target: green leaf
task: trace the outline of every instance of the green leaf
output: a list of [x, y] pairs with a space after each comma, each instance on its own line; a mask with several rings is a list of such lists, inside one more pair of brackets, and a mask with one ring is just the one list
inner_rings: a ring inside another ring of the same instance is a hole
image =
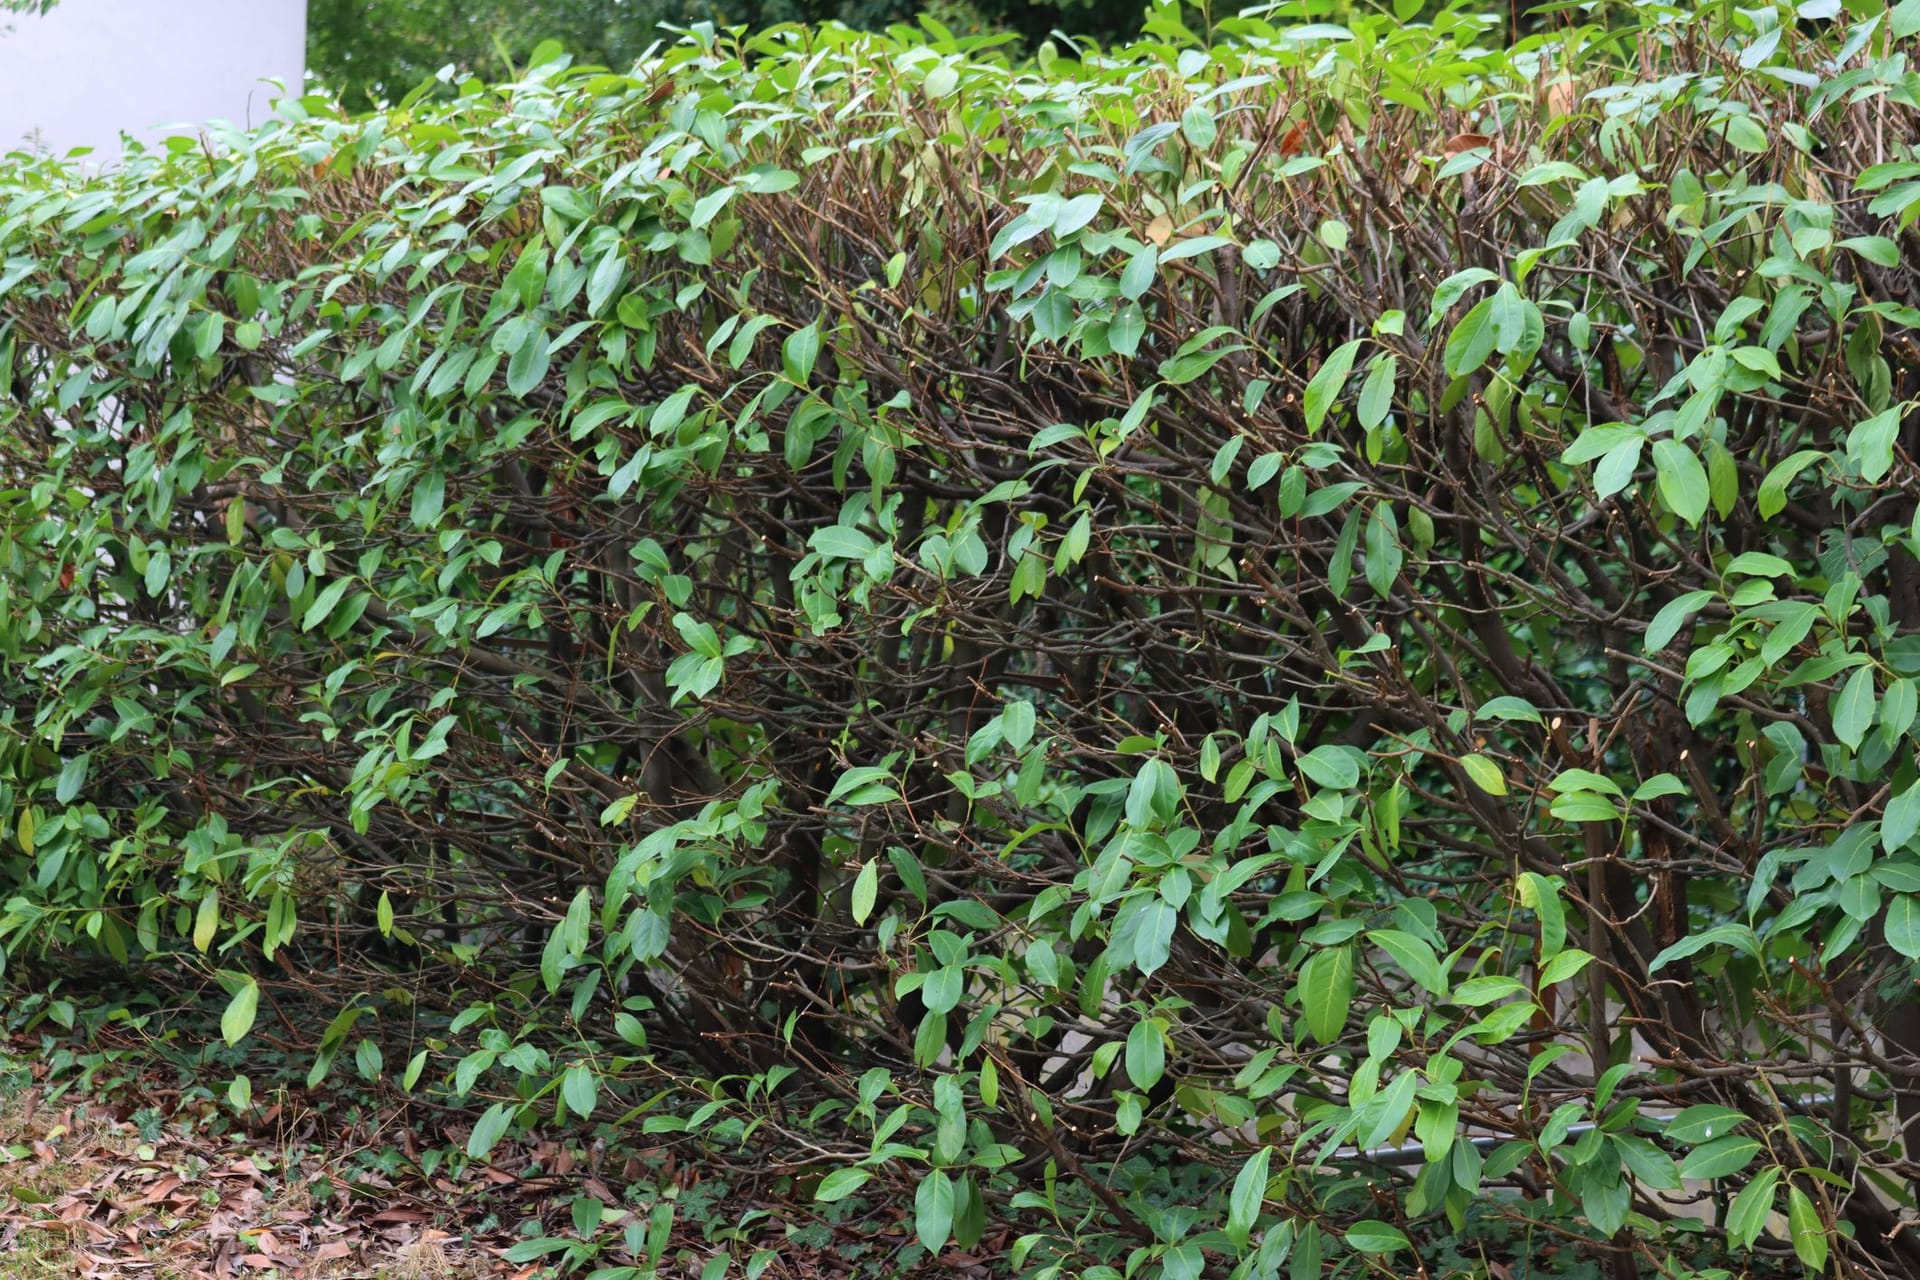
[[1372, 429], [1385, 421], [1391, 410], [1398, 358], [1388, 353], [1373, 360], [1367, 377], [1362, 386], [1357, 405], [1357, 419], [1363, 428]]
[[928, 1011], [937, 1014], [948, 1013], [957, 1007], [964, 993], [965, 983], [965, 967], [958, 964], [949, 964], [935, 969], [927, 975], [921, 989], [922, 999]]
[[1661, 773], [1647, 779], [1634, 789], [1631, 799], [1635, 803], [1668, 796], [1689, 794], [1689, 788], [1671, 773]]
[[208, 952], [218, 927], [220, 898], [217, 886], [209, 885], [201, 897], [196, 912], [192, 935], [193, 946], [201, 953]]
[[1760, 1236], [1772, 1211], [1774, 1196], [1781, 1174], [1779, 1167], [1770, 1167], [1761, 1171], [1735, 1198], [1727, 1213], [1726, 1226], [1730, 1243], [1740, 1248], [1747, 1248]]
[[1668, 1155], [1648, 1140], [1615, 1132], [1611, 1144], [1617, 1149], [1628, 1172], [1645, 1186], [1654, 1189], [1671, 1190], [1681, 1188], [1676, 1162]]
[[869, 1181], [872, 1175], [869, 1170], [857, 1168], [841, 1168], [823, 1178], [815, 1191], [814, 1200], [819, 1203], [837, 1202], [856, 1192]]
[[1496, 796], [1506, 795], [1508, 789], [1505, 778], [1497, 764], [1485, 755], [1475, 753], [1461, 757], [1460, 762], [1466, 773], [1481, 790]]
[[935, 66], [928, 71], [923, 82], [924, 89], [929, 98], [937, 100], [947, 97], [956, 90], [959, 80], [959, 72], [951, 65], [944, 62]]
[[1556, 881], [1534, 872], [1524, 872], [1517, 878], [1516, 889], [1521, 905], [1535, 913], [1540, 925], [1540, 958], [1543, 962], [1558, 954], [1565, 944], [1566, 934], [1564, 905], [1559, 895]]
[[1232, 242], [1225, 237], [1213, 235], [1202, 235], [1186, 238], [1165, 248], [1160, 255], [1161, 262], [1171, 262], [1202, 255]]
[[1503, 695], [1488, 700], [1480, 705], [1475, 712], [1475, 720], [1497, 719], [1522, 721], [1544, 726], [1545, 721], [1536, 706], [1526, 699], [1510, 695]]
[[1770, 519], [1784, 509], [1788, 500], [1787, 492], [1794, 479], [1807, 467], [1826, 457], [1825, 453], [1815, 450], [1801, 450], [1791, 455], [1769, 469], [1758, 490], [1756, 504], [1762, 519]]
[[1202, 151], [1211, 147], [1217, 136], [1217, 129], [1214, 115], [1203, 106], [1196, 104], [1187, 108], [1181, 119], [1181, 131], [1191, 146]]
[[734, 196], [737, 189], [731, 185], [725, 185], [697, 199], [689, 216], [689, 226], [696, 229], [706, 227]]
[[871, 914], [876, 902], [878, 882], [878, 865], [876, 860], [869, 858], [862, 866], [855, 879], [851, 895], [850, 908], [856, 925], [864, 925]]
[[1560, 952], [1540, 967], [1539, 984], [1544, 987], [1567, 981], [1585, 969], [1594, 958], [1589, 952], [1576, 948], [1570, 948]]
[[1243, 343], [1221, 346], [1212, 345], [1218, 338], [1232, 332], [1224, 326], [1214, 326], [1189, 340], [1159, 367], [1159, 376], [1165, 383], [1181, 385], [1195, 381], [1227, 356], [1246, 349]]
[[1747, 552], [1739, 555], [1729, 562], [1724, 572], [1728, 575], [1741, 575], [1765, 577], [1791, 577], [1794, 571], [1791, 564], [1778, 556], [1759, 552]]
[[1125, 358], [1131, 358], [1136, 354], [1141, 340], [1147, 330], [1144, 313], [1138, 304], [1130, 302], [1115, 311], [1109, 322], [1107, 336], [1109, 345], [1114, 353]]
[[1897, 746], [1901, 738], [1915, 722], [1916, 714], [1920, 714], [1920, 690], [1911, 678], [1902, 677], [1890, 680], [1880, 705], [1880, 727], [1882, 735], [1889, 746]]
[[422, 529], [431, 529], [437, 525], [443, 509], [445, 492], [445, 474], [435, 469], [422, 476], [414, 486], [410, 506], [410, 519], [415, 526]]
[[1889, 801], [1884, 812], [1879, 832], [1881, 845], [1889, 853], [1897, 852], [1908, 844], [1920, 829], [1920, 781], [1912, 784]]
[[[1157, 248], [1150, 243], [1134, 254], [1122, 272], [1119, 283], [1121, 296], [1135, 303], [1150, 290], [1156, 277], [1159, 260]], [[1139, 310], [1136, 304], [1132, 309], [1138, 314]]]
[[1449, 990], [1446, 973], [1430, 945], [1423, 940], [1405, 932], [1394, 930], [1377, 930], [1368, 932], [1367, 939], [1389, 954], [1406, 974], [1427, 991], [1444, 998]]
[[1644, 433], [1638, 428], [1620, 424], [1607, 424], [1585, 428], [1561, 454], [1561, 461], [1569, 467], [1604, 457], [1625, 443], [1645, 441]]
[[883, 803], [899, 798], [899, 793], [889, 770], [876, 766], [858, 766], [844, 772], [836, 781], [827, 798], [828, 805], [843, 801], [852, 807]]
[[584, 1063], [576, 1062], [568, 1067], [562, 1078], [561, 1094], [569, 1110], [582, 1119], [589, 1119], [595, 1107], [598, 1094], [598, 1078], [590, 1066]]
[[697, 384], [688, 384], [655, 406], [648, 417], [648, 431], [655, 436], [664, 436], [676, 431], [684, 419], [693, 399], [699, 388]]
[[1247, 1246], [1264, 1204], [1270, 1176], [1270, 1165], [1273, 1147], [1264, 1146], [1244, 1164], [1235, 1179], [1229, 1198], [1229, 1214], [1224, 1230], [1229, 1239], [1242, 1250]]
[[1853, 427], [1849, 433], [1846, 446], [1847, 457], [1868, 483], [1878, 483], [1891, 469], [1894, 461], [1893, 449], [1905, 404], [1896, 404]]
[[1710, 486], [1706, 472], [1698, 457], [1685, 445], [1668, 437], [1653, 442], [1652, 453], [1658, 488], [1663, 499], [1672, 510], [1690, 525], [1697, 525], [1704, 516], [1710, 497]]
[[1296, 762], [1299, 768], [1310, 780], [1323, 787], [1339, 790], [1349, 789], [1358, 784], [1361, 771], [1356, 755], [1351, 749], [1337, 746], [1320, 746], [1300, 756]]
[[1757, 938], [1752, 928], [1743, 924], [1725, 923], [1685, 937], [1663, 949], [1650, 963], [1650, 971], [1657, 971], [1676, 960], [1688, 957], [1706, 949], [1725, 946], [1738, 950], [1756, 960], [1760, 958], [1760, 950]]
[[1817, 1274], [1823, 1270], [1829, 1251], [1827, 1229], [1810, 1197], [1796, 1185], [1789, 1188], [1788, 1222], [1794, 1253], [1810, 1271]]
[[1897, 952], [1910, 960], [1920, 960], [1920, 897], [1907, 894], [1898, 894], [1889, 902], [1883, 928], [1887, 943]]
[[144, 576], [144, 584], [148, 595], [157, 598], [164, 592], [170, 578], [171, 562], [170, 551], [163, 545], [155, 544], [150, 554]]
[[342, 577], [336, 580], [320, 593], [306, 611], [301, 622], [301, 631], [310, 631], [325, 621], [342, 599], [352, 584], [352, 579]]
[[788, 377], [803, 387], [808, 384], [815, 366], [821, 345], [819, 330], [817, 324], [810, 324], [792, 333], [784, 342], [782, 353], [783, 366]]
[[1858, 750], [1871, 723], [1876, 703], [1873, 673], [1871, 667], [1863, 666], [1856, 669], [1833, 700], [1831, 708], [1834, 733], [1849, 749]]
[[836, 559], [863, 560], [873, 552], [879, 544], [868, 535], [859, 530], [839, 525], [820, 528], [809, 538], [809, 546], [825, 558]]
[[1412, 1247], [1404, 1232], [1389, 1224], [1376, 1220], [1361, 1220], [1347, 1230], [1345, 1237], [1350, 1247], [1361, 1254], [1389, 1254]]
[[219, 349], [224, 334], [225, 318], [217, 313], [208, 313], [202, 319], [195, 334], [195, 355], [202, 359], [208, 359], [215, 355]]
[[547, 278], [547, 256], [545, 247], [537, 237], [529, 240], [517, 259], [516, 264], [503, 281], [505, 290], [516, 298], [522, 307], [531, 308], [537, 303], [544, 292]]
[[1164, 900], [1153, 900], [1140, 907], [1138, 928], [1135, 938], [1135, 966], [1143, 976], [1150, 976], [1164, 966], [1170, 958], [1171, 943], [1179, 920], [1178, 912]]
[[69, 804], [79, 796], [88, 775], [90, 760], [88, 755], [82, 754], [67, 759], [63, 764], [56, 782], [56, 800], [63, 805]]
[[1483, 299], [1465, 314], [1450, 335], [1443, 354], [1443, 369], [1450, 378], [1458, 378], [1480, 368], [1494, 351], [1498, 335], [1497, 327], [1493, 321], [1491, 299]]
[[1597, 496], [1604, 500], [1633, 484], [1641, 455], [1646, 443], [1643, 438], [1636, 436], [1623, 441], [1608, 451], [1594, 470], [1593, 479]]
[[1693, 1150], [1680, 1164], [1680, 1176], [1685, 1180], [1710, 1180], [1733, 1175], [1745, 1169], [1759, 1152], [1761, 1145], [1757, 1139], [1741, 1136], [1730, 1136], [1713, 1140]]
[[1104, 204], [1104, 196], [1098, 192], [1088, 192], [1068, 199], [1061, 205], [1060, 210], [1053, 222], [1051, 232], [1057, 241], [1076, 233], [1091, 223]]
[[1655, 654], [1667, 647], [1689, 617], [1715, 596], [1713, 592], [1702, 589], [1684, 593], [1670, 601], [1659, 610], [1647, 627], [1644, 639], [1645, 652]]
[[1403, 555], [1399, 542], [1397, 524], [1390, 504], [1382, 501], [1374, 507], [1367, 524], [1365, 536], [1365, 571], [1369, 584], [1378, 596], [1385, 598], [1390, 595], [1403, 563]]
[[1449, 998], [1451, 1003], [1464, 1007], [1477, 1007], [1527, 993], [1526, 985], [1513, 978], [1504, 976], [1492, 975], [1468, 979], [1454, 988]]
[[1553, 816], [1572, 823], [1591, 822], [1609, 822], [1621, 820], [1624, 816], [1620, 809], [1610, 800], [1594, 793], [1575, 791], [1557, 796], [1548, 809]]
[[1722, 130], [1727, 141], [1739, 150], [1758, 155], [1767, 152], [1771, 143], [1765, 129], [1747, 114], [1728, 117], [1722, 124]]
[[489, 1107], [477, 1121], [466, 1145], [466, 1152], [471, 1159], [484, 1159], [505, 1135], [517, 1107], [517, 1103], [499, 1102]]
[[1125, 1066], [1128, 1077], [1136, 1087], [1142, 1090], [1151, 1090], [1164, 1075], [1165, 1061], [1165, 1041], [1161, 1028], [1155, 1020], [1145, 1019], [1135, 1024], [1128, 1034], [1125, 1051]]
[[249, 977], [232, 996], [221, 1018], [221, 1030], [223, 1038], [229, 1046], [237, 1045], [251, 1029], [256, 1017], [260, 993], [256, 980]]
[[1350, 946], [1322, 949], [1309, 958], [1299, 971], [1298, 988], [1308, 1032], [1320, 1044], [1331, 1044], [1338, 1040], [1348, 1016], [1354, 992], [1354, 957]]
[[1900, 251], [1894, 241], [1881, 236], [1855, 236], [1838, 241], [1838, 247], [1852, 251], [1868, 261], [1882, 267], [1893, 268], [1900, 265]]
[[1304, 393], [1305, 424], [1309, 434], [1314, 434], [1325, 420], [1332, 405], [1340, 395], [1362, 343], [1362, 339], [1353, 339], [1337, 348], [1320, 367], [1309, 382]]
[[1693, 1145], [1730, 1134], [1747, 1119], [1743, 1112], [1719, 1104], [1699, 1104], [1682, 1110], [1666, 1123], [1664, 1135], [1670, 1142]]
[[921, 1181], [915, 1195], [915, 1225], [916, 1237], [929, 1254], [937, 1256], [947, 1243], [952, 1229], [955, 1206], [954, 1185], [949, 1175], [941, 1169], [933, 1169]]
[[515, 396], [525, 397], [541, 384], [546, 376], [550, 364], [549, 337], [543, 325], [529, 324], [521, 328], [519, 344], [510, 355], [507, 378], [507, 390]]

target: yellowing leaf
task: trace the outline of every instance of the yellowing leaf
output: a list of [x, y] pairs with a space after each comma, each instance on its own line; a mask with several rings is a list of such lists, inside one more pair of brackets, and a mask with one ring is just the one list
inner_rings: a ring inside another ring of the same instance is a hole
[[1480, 789], [1492, 795], [1498, 796], [1507, 794], [1508, 788], [1504, 776], [1496, 763], [1484, 755], [1475, 753], [1461, 757], [1460, 762], [1467, 774]]
[[219, 896], [217, 888], [210, 886], [201, 899], [196, 914], [192, 937], [193, 946], [204, 954], [209, 949], [217, 928], [219, 916]]

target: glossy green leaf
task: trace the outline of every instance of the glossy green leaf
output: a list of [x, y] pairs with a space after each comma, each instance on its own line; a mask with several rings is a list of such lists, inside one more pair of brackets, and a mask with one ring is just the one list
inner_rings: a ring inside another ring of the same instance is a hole
[[1350, 948], [1342, 946], [1320, 950], [1310, 957], [1299, 972], [1297, 987], [1308, 1032], [1318, 1043], [1329, 1044], [1338, 1039], [1345, 1024], [1354, 994], [1354, 958]]
[[1334, 350], [1309, 381], [1304, 392], [1304, 410], [1308, 434], [1314, 434], [1325, 421], [1332, 406], [1342, 392], [1353, 364], [1362, 344], [1362, 340], [1354, 339], [1343, 344]]

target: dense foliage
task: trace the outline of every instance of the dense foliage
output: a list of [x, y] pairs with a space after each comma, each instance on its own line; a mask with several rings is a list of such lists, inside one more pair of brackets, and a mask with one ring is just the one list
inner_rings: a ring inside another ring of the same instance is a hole
[[471, 1159], [528, 1125], [596, 1122], [685, 1143], [819, 1201], [898, 1196], [924, 1249], [1013, 1235], [1007, 1265], [1031, 1276], [1524, 1273], [1695, 1274], [1731, 1247], [1747, 1269], [1909, 1276], [1920, 1039], [1911, 998], [1920, 943], [1920, 558], [1914, 477], [1920, 112], [1906, 55], [1920, 0], [1883, 13], [1643, 9], [1636, 31], [1481, 44], [1499, 18], [1276, 27], [1256, 15], [1219, 21], [1208, 46], [1168, 6], [1124, 54], [1015, 69], [953, 41], [783, 30], [737, 43], [702, 31], [624, 76], [542, 65], [517, 84], [352, 120], [309, 98], [257, 133], [142, 155], [99, 177], [21, 158], [0, 190], [0, 860], [0, 947], [225, 988], [227, 1040], [301, 1049], [316, 1079], [347, 1069], [472, 1110]]

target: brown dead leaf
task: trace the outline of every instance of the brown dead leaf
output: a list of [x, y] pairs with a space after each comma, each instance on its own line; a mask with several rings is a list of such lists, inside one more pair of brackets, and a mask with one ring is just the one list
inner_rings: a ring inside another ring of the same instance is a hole
[[420, 1210], [404, 1208], [390, 1208], [381, 1210], [370, 1216], [370, 1221], [381, 1224], [414, 1224], [423, 1223], [429, 1220], [429, 1215]]
[[165, 1199], [181, 1185], [182, 1179], [175, 1175], [165, 1175], [157, 1181], [140, 1197], [132, 1203], [139, 1205], [148, 1206], [157, 1204]]
[[1541, 104], [1548, 117], [1559, 117], [1573, 114], [1579, 98], [1577, 87], [1570, 78], [1560, 78], [1546, 85], [1541, 94]]
[[1482, 133], [1468, 132], [1461, 132], [1446, 141], [1441, 148], [1444, 154], [1451, 157], [1476, 148], [1490, 147], [1492, 140], [1490, 136]]
[[1165, 246], [1171, 237], [1173, 229], [1173, 224], [1170, 218], [1165, 215], [1158, 215], [1150, 222], [1146, 230], [1146, 237], [1156, 246]]

